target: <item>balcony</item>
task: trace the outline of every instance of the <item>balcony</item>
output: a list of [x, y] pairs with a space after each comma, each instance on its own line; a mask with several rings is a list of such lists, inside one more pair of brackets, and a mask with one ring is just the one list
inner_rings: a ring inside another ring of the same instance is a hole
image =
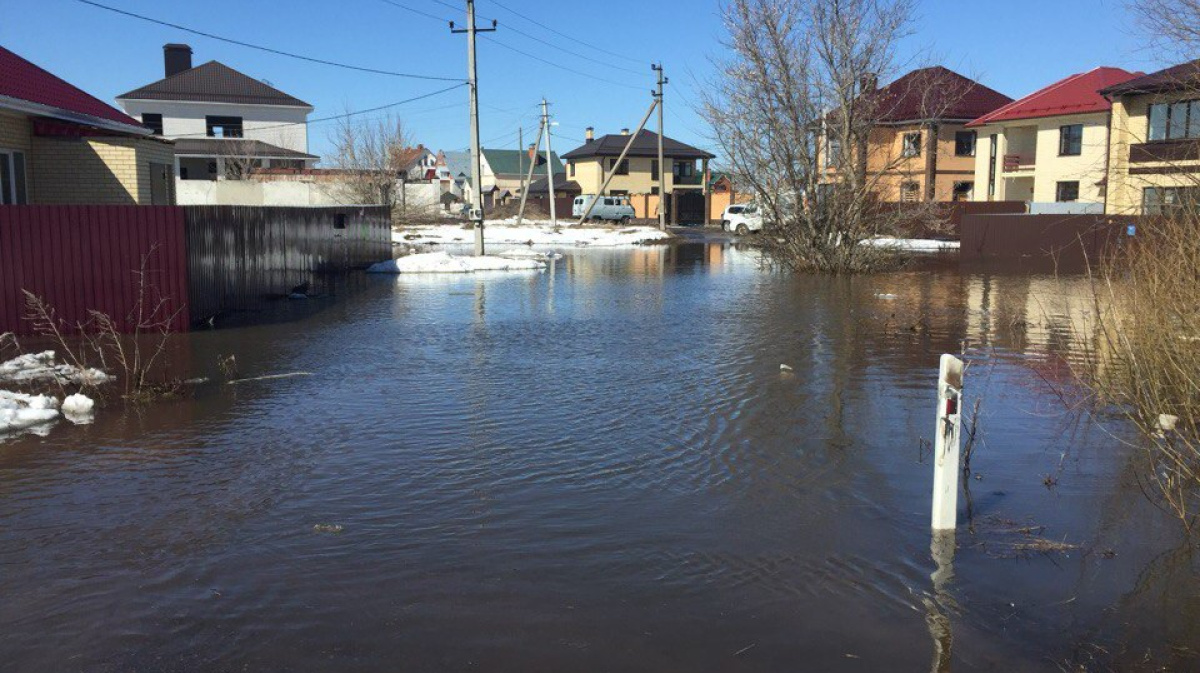
[[673, 184], [683, 186], [698, 186], [702, 184], [702, 180], [701, 176], [697, 174], [687, 175], [683, 176], [679, 175], [673, 175]]
[[1007, 174], [1025, 172], [1034, 170], [1036, 163], [1036, 157], [1033, 155], [1011, 154], [1007, 154], [1003, 156], [1003, 172]]

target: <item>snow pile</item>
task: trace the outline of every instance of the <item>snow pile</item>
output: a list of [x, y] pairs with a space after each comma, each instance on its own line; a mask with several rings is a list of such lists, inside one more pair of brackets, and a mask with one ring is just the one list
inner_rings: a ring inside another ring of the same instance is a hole
[[887, 237], [878, 237], [873, 239], [862, 241], [861, 244], [865, 246], [915, 252], [932, 252], [958, 250], [961, 244], [957, 241], [951, 241], [928, 239], [906, 239]]
[[435, 252], [410, 255], [378, 263], [368, 268], [367, 273], [387, 273], [398, 274], [421, 273], [469, 273], [483, 271], [525, 271], [542, 269], [546, 266], [543, 261], [535, 259], [512, 259], [496, 256], [454, 256], [441, 252]]
[[[673, 236], [654, 227], [642, 226], [577, 226], [574, 220], [559, 220], [557, 229], [549, 220], [524, 220], [521, 226], [516, 226], [516, 218], [487, 222], [484, 230], [485, 244], [521, 244], [537, 246], [576, 247], [606, 247], [664, 242]], [[409, 227], [393, 233], [393, 243], [464, 244], [474, 242], [474, 230], [456, 225]]]
[[93, 368], [81, 369], [73, 365], [57, 362], [55, 351], [45, 351], [40, 353], [24, 354], [0, 364], [0, 382], [16, 383], [55, 382], [66, 384], [82, 384], [97, 385], [108, 381], [112, 378], [102, 371]]
[[44, 395], [31, 395], [0, 390], [0, 436], [21, 431], [30, 431], [44, 435], [48, 430], [48, 425], [59, 417], [58, 404], [55, 398]]
[[88, 424], [94, 420], [94, 411], [95, 401], [79, 392], [66, 397], [63, 401], [61, 406], [61, 410], [64, 416], [68, 420], [77, 425]]

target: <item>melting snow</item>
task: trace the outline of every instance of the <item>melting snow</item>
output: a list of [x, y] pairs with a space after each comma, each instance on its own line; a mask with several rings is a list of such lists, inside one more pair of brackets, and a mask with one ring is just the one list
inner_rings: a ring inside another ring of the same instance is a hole
[[[559, 220], [557, 229], [547, 220], [525, 220], [518, 228], [515, 218], [487, 222], [484, 230], [486, 244], [526, 244], [536, 246], [579, 247], [607, 247], [662, 242], [673, 236], [654, 227], [642, 226], [615, 227], [611, 226], [579, 226], [574, 224], [574, 220]], [[400, 231], [393, 231], [393, 243], [464, 244], [474, 242], [474, 230], [457, 225], [438, 225], [433, 226], [407, 227]]]
[[907, 251], [920, 252], [930, 252], [956, 250], [960, 249], [960, 243], [956, 241], [949, 241], [929, 239], [906, 239], [887, 237], [880, 237], [863, 241], [861, 245]]
[[0, 390], [0, 436], [23, 431], [30, 431], [43, 435], [48, 432], [49, 426], [59, 415], [57, 399], [44, 395], [32, 395]]
[[0, 382], [19, 383], [52, 382], [95, 385], [109, 381], [112, 377], [97, 369], [91, 368], [81, 369], [73, 365], [57, 362], [55, 351], [45, 351], [40, 353], [24, 354], [0, 364]]
[[421, 273], [469, 273], [483, 271], [525, 271], [542, 269], [547, 265], [539, 259], [513, 259], [496, 256], [453, 256], [443, 252], [434, 252], [410, 255], [378, 263], [368, 268], [367, 273], [387, 273], [398, 274]]

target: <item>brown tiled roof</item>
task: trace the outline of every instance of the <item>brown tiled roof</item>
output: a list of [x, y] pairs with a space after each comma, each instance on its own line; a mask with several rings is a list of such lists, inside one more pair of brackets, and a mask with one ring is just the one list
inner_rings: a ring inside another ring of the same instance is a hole
[[229, 138], [180, 138], [175, 140], [175, 155], [180, 156], [213, 156], [300, 159], [316, 160], [318, 156], [276, 146], [258, 140]]
[[1195, 91], [1200, 90], [1200, 60], [1195, 60], [1174, 66], [1100, 90], [1100, 94], [1111, 99], [1116, 96], [1132, 94], [1159, 93], [1174, 91]]
[[[603, 156], [618, 157], [629, 139], [629, 135], [609, 134], [590, 141], [579, 147], [562, 155], [565, 160]], [[715, 158], [713, 154], [664, 136], [663, 141], [665, 157], [675, 159]], [[643, 130], [634, 141], [627, 156], [634, 157], [657, 157], [657, 149], [658, 135], [648, 130]]]
[[878, 120], [883, 123], [898, 123], [918, 121], [968, 121], [976, 119], [1012, 102], [1011, 98], [940, 65], [911, 71], [870, 96], [870, 101], [877, 106]]
[[120, 95], [119, 99], [214, 102], [238, 104], [250, 104], [301, 107], [313, 107], [307, 103], [216, 61], [206, 63]]

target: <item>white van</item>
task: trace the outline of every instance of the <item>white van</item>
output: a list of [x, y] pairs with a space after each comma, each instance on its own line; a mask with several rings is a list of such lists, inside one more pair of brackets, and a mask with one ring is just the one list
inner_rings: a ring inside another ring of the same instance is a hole
[[[626, 224], [636, 215], [626, 196], [602, 196], [592, 209], [589, 215], [589, 220], [611, 221]], [[572, 213], [574, 217], [582, 217], [591, 202], [598, 198], [593, 195], [582, 195], [574, 198]]]

